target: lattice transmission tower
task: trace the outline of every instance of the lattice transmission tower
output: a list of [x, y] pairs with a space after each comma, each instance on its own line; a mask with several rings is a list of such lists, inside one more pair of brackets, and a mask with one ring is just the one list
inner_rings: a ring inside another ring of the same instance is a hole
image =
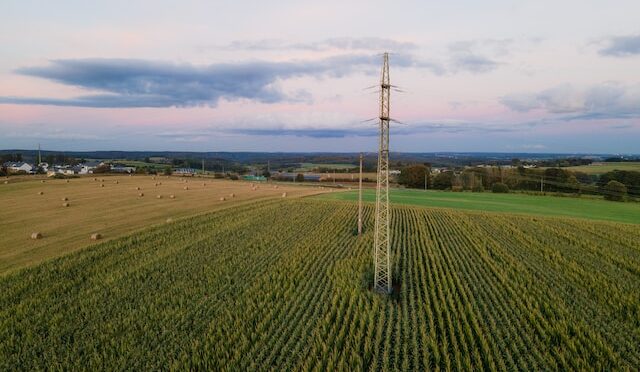
[[379, 118], [380, 122], [379, 151], [377, 173], [376, 206], [375, 213], [374, 250], [374, 266], [375, 270], [374, 279], [374, 290], [380, 292], [389, 294], [392, 290], [392, 271], [390, 255], [390, 220], [389, 197], [389, 134], [390, 112], [390, 92], [391, 88], [389, 74], [389, 68], [388, 53], [384, 53], [383, 58], [383, 65], [380, 86], [381, 89]]

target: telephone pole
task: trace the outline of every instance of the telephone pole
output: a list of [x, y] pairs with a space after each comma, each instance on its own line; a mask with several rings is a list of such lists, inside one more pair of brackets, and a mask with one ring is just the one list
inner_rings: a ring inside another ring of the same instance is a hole
[[392, 282], [390, 256], [390, 233], [389, 186], [389, 133], [390, 111], [390, 87], [388, 53], [384, 53], [380, 86], [381, 90], [379, 119], [380, 121], [379, 154], [378, 159], [375, 218], [374, 249], [374, 290], [378, 292], [389, 294], [392, 290]]
[[358, 223], [357, 227], [358, 229], [358, 236], [360, 236], [362, 232], [362, 182], [363, 160], [363, 155], [361, 152], [359, 158], [359, 163], [360, 167], [359, 170], [359, 193], [358, 202], [359, 200], [358, 207]]

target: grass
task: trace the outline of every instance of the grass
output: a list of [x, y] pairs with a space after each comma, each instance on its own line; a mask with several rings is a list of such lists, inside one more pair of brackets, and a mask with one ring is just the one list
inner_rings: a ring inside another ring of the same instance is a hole
[[[31, 176], [10, 178], [9, 184], [0, 183], [0, 255], [0, 275], [27, 266], [83, 248], [92, 243], [89, 237], [93, 233], [99, 233], [107, 240], [156, 224], [160, 224], [170, 217], [174, 219], [266, 198], [280, 198], [283, 192], [287, 192], [287, 197], [296, 197], [321, 192], [317, 189], [280, 184], [276, 190], [269, 185], [261, 185], [255, 192], [247, 182], [193, 178], [188, 178], [188, 183], [182, 183], [183, 179], [179, 177], [158, 176], [155, 181], [151, 176], [106, 176], [96, 175], [97, 181], [91, 176], [67, 180], [46, 179], [45, 184], [41, 183], [42, 178]], [[30, 240], [31, 232], [43, 233], [43, 240]], [[63, 197], [68, 198], [69, 207], [62, 207]], [[100, 186], [100, 179], [104, 179], [104, 188]], [[226, 197], [226, 202], [219, 201], [222, 196]], [[176, 199], [168, 198], [172, 193]], [[183, 190], [187, 184], [190, 190]], [[234, 199], [228, 196], [234, 192]], [[157, 195], [162, 195], [162, 199], [157, 199]], [[144, 197], [137, 196], [142, 192]]]
[[311, 171], [318, 168], [323, 168], [340, 170], [345, 169], [353, 169], [357, 167], [356, 165], [345, 163], [335, 163], [331, 164], [315, 163], [300, 163], [299, 167], [294, 170], [297, 172], [302, 172]]
[[577, 166], [564, 168], [573, 171], [578, 171], [593, 175], [597, 175], [606, 173], [615, 170], [640, 171], [640, 162], [597, 162], [590, 165]]
[[401, 287], [392, 297], [382, 296], [367, 289], [372, 277], [373, 206], [365, 207], [363, 237], [354, 235], [356, 204], [306, 199], [274, 199], [189, 218], [98, 245], [0, 278], [0, 370], [159, 370], [386, 370], [638, 370], [640, 366], [640, 255], [637, 226], [598, 221], [394, 206], [391, 231], [393, 278]]
[[[557, 197], [551, 196], [538, 196], [515, 193], [506, 194], [459, 192], [411, 190], [406, 189], [392, 189], [390, 197], [392, 203], [430, 207], [439, 207], [459, 209], [539, 215], [544, 216], [560, 216], [612, 221], [640, 224], [640, 203], [630, 203], [613, 202], [588, 198]], [[317, 198], [357, 201], [358, 195], [357, 191], [348, 191], [321, 195]], [[363, 193], [363, 200], [369, 202], [375, 202], [375, 190], [365, 189]]]

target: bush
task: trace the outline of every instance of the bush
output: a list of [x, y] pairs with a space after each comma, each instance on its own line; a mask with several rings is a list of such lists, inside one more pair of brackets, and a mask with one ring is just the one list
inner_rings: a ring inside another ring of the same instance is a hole
[[617, 201], [624, 201], [627, 193], [627, 189], [625, 185], [615, 180], [610, 180], [604, 188], [604, 197], [606, 200]]
[[221, 179], [225, 178], [225, 175], [222, 173], [215, 173], [214, 176], [215, 179]]
[[231, 174], [229, 177], [230, 180], [237, 180], [239, 179], [238, 175], [234, 174]]
[[464, 190], [462, 186], [461, 186], [455, 185], [457, 186], [451, 186], [451, 191], [456, 192], [462, 192]]
[[295, 181], [298, 182], [304, 182], [304, 175], [302, 173], [298, 173], [295, 178]]
[[509, 188], [506, 184], [499, 182], [495, 183], [494, 183], [492, 187], [492, 192], [495, 193], [507, 193], [509, 192]]
[[474, 185], [472, 189], [473, 192], [484, 192], [484, 188], [482, 184], [477, 184], [479, 185]]

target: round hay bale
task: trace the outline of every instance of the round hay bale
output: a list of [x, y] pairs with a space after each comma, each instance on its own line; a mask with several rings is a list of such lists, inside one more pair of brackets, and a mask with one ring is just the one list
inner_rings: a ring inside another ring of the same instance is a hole
[[169, 197], [172, 199], [176, 198], [175, 197], [175, 195], [171, 194]]
[[230, 195], [231, 198], [234, 198], [235, 196], [234, 192], [233, 194], [232, 192]]
[[225, 197], [220, 197], [219, 201], [220, 200], [221, 201], [225, 201], [226, 200]]
[[172, 218], [167, 218], [166, 221], [166, 223], [170, 223], [174, 221], [173, 220]]
[[285, 197], [287, 197], [287, 193], [285, 191], [282, 195], [283, 199]]
[[62, 207], [69, 207], [69, 203], [65, 202], [66, 203], [62, 203]]
[[154, 176], [153, 175], [152, 180], [155, 180], [157, 178]]
[[162, 197], [162, 195], [157, 195], [157, 199], [161, 199]]
[[206, 186], [206, 183], [203, 182], [202, 186]]
[[61, 201], [62, 199], [62, 201], [66, 201], [69, 199], [66, 197], [62, 197]]
[[101, 184], [100, 187], [104, 187], [104, 184]]
[[45, 183], [45, 180], [41, 180], [41, 183]]
[[33, 232], [31, 235], [31, 239], [36, 239], [34, 240], [41, 239], [43, 237], [41, 233], [37, 232]]
[[102, 235], [99, 233], [94, 233], [92, 235], [91, 233], [90, 239], [96, 241], [94, 240], [98, 240], [102, 239]]
[[43, 195], [43, 193], [44, 192], [40, 191], [39, 190], [38, 195]]
[[144, 195], [144, 193], [139, 193], [138, 195], [139, 197], [143, 197]]
[[69, 180], [66, 180], [66, 183], [69, 183]]
[[97, 181], [97, 178], [93, 178], [93, 181]]
[[274, 189], [278, 189], [278, 185], [274, 185]]
[[188, 186], [184, 186], [183, 190], [184, 189], [185, 190], [189, 190]]
[[140, 187], [136, 187], [136, 190], [140, 190]]
[[104, 182], [104, 179], [99, 180], [102, 182]]
[[9, 184], [9, 181], [6, 181], [5, 179], [4, 184]]
[[117, 180], [116, 179], [115, 184], [119, 184], [119, 181]]

